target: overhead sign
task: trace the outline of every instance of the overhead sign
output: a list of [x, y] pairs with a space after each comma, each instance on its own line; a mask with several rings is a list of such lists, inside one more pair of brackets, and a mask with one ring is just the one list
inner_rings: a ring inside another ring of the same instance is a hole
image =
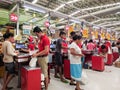
[[50, 24], [47, 20], [45, 23], [46, 28], [47, 27], [51, 26], [50, 25]]
[[31, 29], [32, 31], [32, 26], [30, 25], [23, 25], [23, 34], [31, 35], [30, 34]]
[[23, 29], [32, 30], [32, 26], [30, 25], [23, 25]]
[[83, 37], [89, 38], [88, 37], [88, 29], [83, 29], [85, 30], [82, 30]]
[[69, 31], [70, 27], [68, 25], [65, 27], [67, 31], [68, 29]]
[[23, 31], [23, 35], [24, 34], [30, 35], [30, 30], [24, 29]]
[[10, 15], [10, 21], [15, 22], [19, 21], [18, 20], [18, 16], [16, 14], [12, 13]]

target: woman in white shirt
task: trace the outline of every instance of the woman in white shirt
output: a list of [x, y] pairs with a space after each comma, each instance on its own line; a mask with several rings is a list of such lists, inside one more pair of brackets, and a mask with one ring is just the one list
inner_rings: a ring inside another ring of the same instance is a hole
[[82, 67], [80, 59], [82, 59], [80, 58], [84, 56], [81, 51], [81, 50], [78, 45], [81, 41], [81, 38], [83, 37], [76, 35], [73, 37], [73, 41], [70, 46], [70, 66], [71, 78], [75, 80], [76, 80], [77, 84], [76, 82], [76, 86], [75, 90], [81, 90], [80, 87], [80, 83], [82, 71]]

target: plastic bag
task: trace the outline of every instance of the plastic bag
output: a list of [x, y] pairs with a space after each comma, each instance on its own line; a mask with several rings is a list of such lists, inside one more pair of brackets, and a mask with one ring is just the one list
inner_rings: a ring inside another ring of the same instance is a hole
[[31, 59], [29, 63], [29, 66], [32, 67], [36, 67], [37, 58], [35, 57]]

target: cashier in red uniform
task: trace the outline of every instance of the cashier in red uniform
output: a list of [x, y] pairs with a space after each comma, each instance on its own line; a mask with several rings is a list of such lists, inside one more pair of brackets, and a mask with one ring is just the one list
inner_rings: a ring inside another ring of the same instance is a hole
[[101, 45], [101, 47], [99, 49], [99, 55], [104, 57], [104, 61], [106, 64], [107, 60], [108, 48], [106, 45]]
[[111, 49], [111, 45], [110, 41], [107, 40], [109, 39], [105, 39], [105, 43], [104, 44]]
[[27, 49], [23, 48], [22, 47], [20, 51], [28, 53], [33, 50], [35, 49], [35, 47], [34, 38], [31, 36], [29, 36], [28, 41], [28, 48]]
[[38, 27], [36, 26], [33, 30], [33, 31], [37, 36], [39, 38], [38, 47], [39, 51], [31, 56], [39, 58], [38, 59], [38, 64], [41, 68], [42, 70], [43, 75], [44, 73], [45, 79], [45, 90], [48, 90], [48, 56], [50, 49], [50, 41], [48, 37], [44, 34], [43, 34], [42, 30]]

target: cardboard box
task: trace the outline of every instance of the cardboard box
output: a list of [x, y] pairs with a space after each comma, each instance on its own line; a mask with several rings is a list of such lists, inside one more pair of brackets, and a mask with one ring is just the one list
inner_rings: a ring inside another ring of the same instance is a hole
[[5, 71], [5, 67], [4, 66], [0, 66], [0, 78], [3, 78], [4, 76]]
[[116, 61], [118, 62], [115, 62], [115, 67], [116, 67], [120, 68], [120, 61]]

